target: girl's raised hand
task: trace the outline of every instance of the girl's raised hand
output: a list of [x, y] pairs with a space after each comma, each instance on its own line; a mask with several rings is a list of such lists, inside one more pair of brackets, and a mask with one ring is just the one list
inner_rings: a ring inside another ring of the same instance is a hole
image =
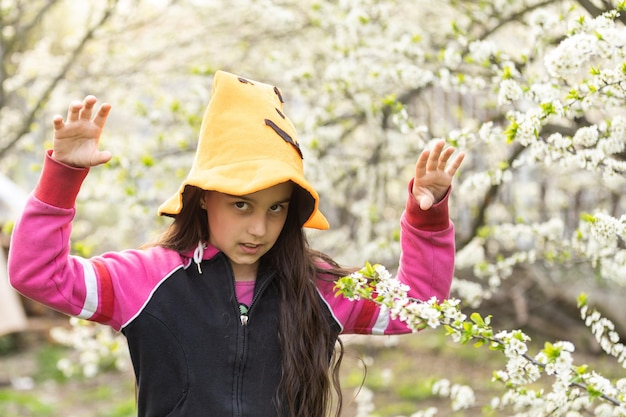
[[89, 95], [81, 102], [77, 101], [70, 104], [66, 122], [59, 114], [53, 118], [54, 133], [52, 157], [61, 162], [74, 167], [87, 168], [108, 162], [111, 158], [111, 153], [107, 151], [99, 151], [98, 146], [100, 137], [111, 107], [108, 103], [103, 103], [93, 117], [94, 107], [97, 101], [96, 97]]
[[412, 189], [412, 193], [422, 210], [427, 210], [434, 204], [440, 201], [445, 195], [457, 170], [461, 164], [465, 155], [460, 151], [452, 161], [449, 160], [456, 150], [452, 146], [444, 149], [445, 143], [442, 139], [434, 145], [432, 150], [424, 150], [418, 158], [415, 169], [415, 177]]

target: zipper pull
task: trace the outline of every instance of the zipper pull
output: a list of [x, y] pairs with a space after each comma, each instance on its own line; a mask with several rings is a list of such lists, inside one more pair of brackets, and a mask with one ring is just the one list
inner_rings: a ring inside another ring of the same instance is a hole
[[249, 320], [248, 312], [249, 310], [248, 306], [240, 302], [239, 306], [240, 314], [240, 318], [242, 326], [246, 326]]

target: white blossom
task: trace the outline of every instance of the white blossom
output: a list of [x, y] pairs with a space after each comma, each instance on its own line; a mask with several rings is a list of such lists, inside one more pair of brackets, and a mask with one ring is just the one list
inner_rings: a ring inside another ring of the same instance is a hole
[[597, 125], [591, 125], [593, 126], [579, 128], [573, 138], [573, 144], [585, 147], [590, 147], [594, 146], [598, 142], [599, 134]]
[[470, 55], [475, 61], [479, 63], [483, 63], [489, 60], [489, 59], [494, 53], [496, 49], [492, 42], [488, 41], [474, 41], [469, 44]]
[[597, 48], [597, 38], [590, 34], [580, 33], [567, 38], [563, 41], [552, 51], [546, 55], [544, 62], [549, 73], [553, 77], [569, 79], [572, 75], [578, 75], [581, 69], [588, 61]]
[[466, 385], [454, 384], [451, 388], [450, 392], [450, 396], [452, 400], [452, 410], [456, 411], [461, 410], [467, 409], [471, 407], [475, 404], [476, 400], [474, 392], [472, 388]]
[[502, 106], [502, 105], [510, 103], [519, 100], [523, 97], [523, 92], [521, 88], [517, 82], [511, 79], [506, 79], [501, 81], [499, 88], [498, 95], [498, 105]]

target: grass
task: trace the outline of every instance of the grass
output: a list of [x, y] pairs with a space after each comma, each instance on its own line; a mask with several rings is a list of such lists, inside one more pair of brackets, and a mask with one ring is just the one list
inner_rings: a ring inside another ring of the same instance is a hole
[[41, 401], [35, 393], [24, 392], [2, 389], [0, 392], [0, 415], [7, 417], [16, 417], [37, 416], [41, 417], [56, 416], [55, 407], [52, 405]]
[[63, 375], [57, 368], [56, 363], [66, 355], [68, 351], [67, 348], [52, 344], [45, 344], [35, 352], [38, 372], [35, 376], [36, 381], [42, 382], [51, 380], [59, 383], [66, 382], [68, 378]]
[[[0, 417], [55, 417], [59, 416], [72, 417], [129, 417], [136, 416], [134, 393], [134, 386], [131, 374], [116, 372], [109, 372], [101, 374], [96, 378], [91, 379], [82, 377], [66, 378], [56, 367], [57, 361], [67, 355], [67, 348], [44, 342], [31, 350], [27, 356], [17, 352], [0, 355], [0, 363], [6, 363], [6, 368], [12, 369], [14, 376], [27, 376], [32, 379], [33, 389], [18, 390], [11, 387], [0, 387]], [[23, 362], [24, 368], [33, 369], [32, 374], [26, 369], [19, 369]]]

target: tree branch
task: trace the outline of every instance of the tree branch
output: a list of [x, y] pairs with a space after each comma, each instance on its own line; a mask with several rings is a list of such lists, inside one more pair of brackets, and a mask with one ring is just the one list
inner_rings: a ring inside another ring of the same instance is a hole
[[[577, 3], [587, 11], [591, 16], [595, 18], [599, 16], [603, 13], [614, 8], [609, 2], [604, 1], [605, 8], [603, 9], [598, 7], [592, 2], [588, 0], [577, 0]], [[624, 24], [626, 24], [626, 15], [621, 14], [616, 18]]]
[[[28, 39], [28, 34], [41, 20], [43, 16], [54, 4], [56, 0], [49, 0], [46, 4], [39, 9], [35, 17], [28, 23], [21, 28], [16, 28], [17, 33], [8, 39], [4, 36], [0, 36], [0, 80], [6, 79], [8, 71], [7, 68], [7, 57], [17, 49], [18, 42]], [[1, 82], [0, 84], [0, 108], [2, 108], [6, 105], [5, 92]], [[1, 13], [0, 14], [0, 27], [4, 27], [11, 24], [17, 26], [17, 21], [19, 21], [19, 17], [10, 22], [5, 22]], [[20, 6], [20, 11], [20, 15], [22, 12]]]
[[23, 27], [19, 28], [21, 34], [20, 36], [16, 35], [8, 42], [4, 46], [5, 49], [4, 52], [7, 55], [11, 53], [15, 49], [15, 45], [20, 41], [28, 40], [27, 36], [23, 35], [27, 34], [41, 22], [41, 20], [46, 13], [56, 2], [55, 0], [48, 0], [48, 2], [39, 9], [36, 14], [31, 21], [26, 23]]
[[519, 21], [523, 16], [530, 12], [539, 8], [544, 7], [551, 4], [557, 2], [554, 0], [546, 0], [546, 1], [533, 5], [518, 11], [510, 15], [510, 16], [499, 19], [497, 24], [491, 28], [487, 29], [480, 37], [480, 39], [486, 39], [498, 30], [507, 24], [511, 22]]
[[[493, 184], [484, 196], [477, 215], [474, 219], [471, 229], [466, 238], [460, 241], [457, 245], [459, 250], [466, 246], [473, 238], [473, 237], [478, 235], [478, 231], [485, 223], [487, 209], [494, 201], [500, 188], [500, 184]], [[511, 166], [514, 161], [518, 158], [525, 148], [525, 147], [516, 142], [513, 145], [513, 150], [507, 161], [507, 166]]]
[[48, 101], [52, 93], [61, 80], [63, 79], [75, 63], [87, 44], [94, 36], [96, 30], [103, 26], [113, 14], [118, 0], [109, 0], [109, 4], [102, 16], [100, 20], [85, 33], [81, 41], [72, 53], [61, 70], [48, 86], [30, 112], [24, 120], [21, 128], [7, 144], [0, 151], [0, 160], [4, 157], [10, 149], [18, 143], [20, 139], [30, 131], [33, 122], [38, 114]]

